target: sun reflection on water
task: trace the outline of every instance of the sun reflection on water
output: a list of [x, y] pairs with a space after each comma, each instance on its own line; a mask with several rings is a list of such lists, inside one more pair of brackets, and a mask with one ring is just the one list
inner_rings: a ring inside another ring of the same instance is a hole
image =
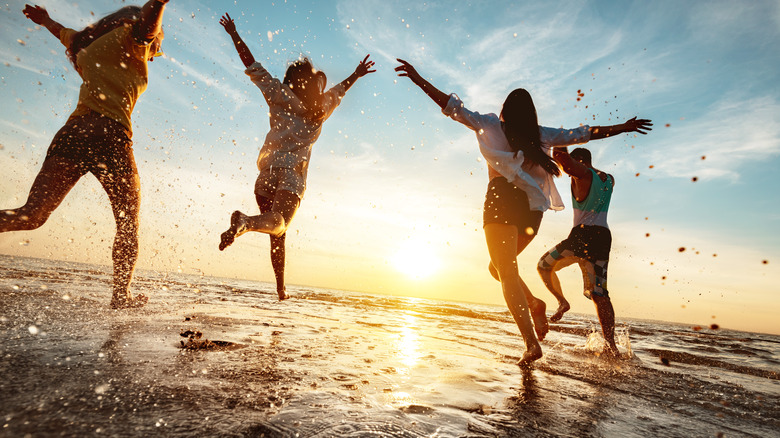
[[419, 336], [418, 329], [418, 322], [416, 317], [409, 313], [405, 313], [402, 317], [400, 332], [397, 341], [397, 350], [400, 361], [409, 368], [414, 368], [421, 357]]

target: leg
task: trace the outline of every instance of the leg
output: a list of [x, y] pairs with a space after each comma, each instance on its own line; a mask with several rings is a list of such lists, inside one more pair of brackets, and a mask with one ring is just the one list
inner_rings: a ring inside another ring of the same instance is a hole
[[594, 263], [589, 263], [588, 273], [592, 273], [591, 279], [592, 281], [589, 296], [594, 303], [600, 323], [602, 327], [602, 332], [607, 345], [608, 354], [615, 357], [619, 357], [619, 352], [616, 345], [614, 337], [615, 316], [614, 311], [607, 288], [607, 272], [608, 260], [599, 260]]
[[59, 206], [63, 199], [85, 172], [79, 163], [69, 159], [53, 155], [46, 158], [41, 169], [36, 177], [24, 206], [16, 209], [0, 210], [0, 232], [36, 229], [45, 223], [52, 212]]
[[[549, 330], [546, 313], [546, 302], [533, 296], [530, 290], [521, 278], [518, 278], [523, 289], [526, 300], [529, 304], [531, 314], [538, 339], [543, 340], [546, 336]], [[538, 221], [530, 222], [535, 227], [525, 227], [525, 232], [518, 232], [516, 254], [518, 255], [525, 249], [535, 236], [542, 216], [539, 216]], [[495, 279], [500, 281], [497, 269], [491, 260], [489, 266], [489, 270], [491, 274]]]
[[517, 228], [512, 225], [488, 223], [484, 227], [489, 252], [492, 261], [497, 270], [508, 307], [516, 322], [526, 344], [526, 351], [521, 360], [519, 365], [525, 365], [538, 359], [542, 356], [542, 351], [534, 331], [526, 295], [527, 288], [519, 277], [516, 258], [517, 238]]
[[[525, 297], [529, 304], [531, 315], [533, 320], [536, 333], [539, 340], [544, 340], [549, 330], [549, 326], [547, 321], [546, 308], [546, 303], [542, 300], [533, 296], [530, 290], [521, 278], [518, 278], [523, 288]], [[519, 255], [535, 237], [535, 233], [519, 233], [518, 238], [517, 255]]]
[[280, 301], [291, 297], [286, 292], [286, 287], [284, 281], [285, 257], [285, 249], [286, 233], [283, 234], [279, 236], [270, 235], [270, 247], [272, 267], [273, 267], [277, 286], [277, 293]]
[[99, 172], [94, 173], [108, 195], [116, 223], [117, 230], [112, 250], [113, 268], [113, 294], [111, 304], [111, 308], [124, 308], [141, 307], [148, 301], [148, 297], [140, 294], [134, 298], [130, 292], [129, 287], [138, 255], [138, 222], [140, 202], [140, 182], [132, 152], [129, 148], [126, 156], [117, 156], [111, 161], [116, 161], [110, 167]]
[[[286, 289], [284, 281], [285, 257], [285, 249], [286, 233], [279, 236], [269, 235], [270, 241], [270, 256], [275, 276], [277, 287], [277, 292], [280, 300], [284, 300], [290, 297], [286, 293]], [[271, 211], [274, 203], [272, 198], [260, 195], [256, 195], [256, 197], [261, 213], [265, 213]]]
[[300, 198], [295, 194], [286, 190], [280, 190], [276, 192], [272, 209], [257, 216], [248, 216], [239, 211], [235, 211], [231, 216], [231, 224], [228, 230], [221, 234], [220, 250], [223, 250], [231, 244], [232, 244], [235, 238], [247, 232], [252, 231], [265, 233], [277, 237], [285, 233], [300, 203]]
[[616, 345], [614, 337], [615, 317], [614, 310], [609, 296], [599, 296], [594, 294], [592, 299], [596, 308], [598, 317], [602, 328], [602, 332], [607, 345], [607, 353], [612, 356], [617, 357], [619, 356], [619, 351]]
[[265, 233], [274, 236], [280, 236], [285, 233], [300, 204], [300, 198], [294, 193], [287, 190], [278, 190], [275, 195], [273, 205], [271, 211], [262, 213], [258, 216], [244, 216], [244, 222], [246, 231], [253, 231]]
[[570, 308], [569, 302], [565, 299], [560, 282], [555, 272], [579, 260], [570, 251], [566, 250], [561, 251], [558, 245], [543, 255], [540, 259], [537, 266], [537, 270], [546, 287], [554, 295], [558, 302], [558, 307], [555, 313], [550, 317], [550, 321], [554, 322], [559, 321], [562, 317]]
[[[522, 253], [522, 252], [534, 238], [537, 232], [531, 227], [526, 227], [526, 230], [523, 232], [518, 232], [517, 252], [515, 253], [518, 255]], [[491, 275], [495, 280], [500, 281], [497, 271], [491, 260], [488, 268]], [[538, 224], [536, 224], [537, 229], [538, 231]]]

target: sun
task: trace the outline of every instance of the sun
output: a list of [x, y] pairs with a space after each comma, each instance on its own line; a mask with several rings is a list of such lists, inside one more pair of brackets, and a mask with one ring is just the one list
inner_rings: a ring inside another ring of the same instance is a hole
[[434, 247], [431, 243], [423, 240], [414, 239], [410, 239], [402, 243], [402, 244], [391, 260], [394, 266], [401, 272], [411, 278], [418, 279], [426, 278], [438, 271], [441, 265], [441, 261], [435, 252]]

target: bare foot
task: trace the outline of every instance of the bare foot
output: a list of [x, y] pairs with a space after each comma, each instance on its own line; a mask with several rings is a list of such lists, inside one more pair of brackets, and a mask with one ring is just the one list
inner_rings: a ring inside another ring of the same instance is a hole
[[242, 234], [243, 234], [244, 222], [244, 214], [237, 210], [232, 213], [231, 218], [231, 223], [229, 229], [221, 234], [221, 241], [218, 248], [222, 251], [233, 243], [235, 238]]
[[115, 296], [112, 299], [110, 306], [113, 309], [122, 309], [139, 308], [144, 306], [148, 301], [148, 297], [143, 294], [139, 294], [134, 297], [119, 298]]
[[568, 301], [564, 300], [559, 302], [559, 306], [555, 313], [550, 317], [550, 322], [555, 322], [559, 321], [562, 317], [570, 308]]
[[278, 292], [279, 301], [287, 300], [288, 299], [292, 297], [286, 293], [286, 288], [285, 290], [279, 291]]
[[530, 310], [538, 340], [542, 342], [549, 330], [546, 313], [546, 303], [540, 299], [536, 299], [533, 304], [530, 305]]
[[543, 355], [541, 347], [537, 344], [536, 346], [526, 350], [523, 356], [518, 363], [518, 366], [523, 367], [527, 367], [533, 362], [541, 358]]

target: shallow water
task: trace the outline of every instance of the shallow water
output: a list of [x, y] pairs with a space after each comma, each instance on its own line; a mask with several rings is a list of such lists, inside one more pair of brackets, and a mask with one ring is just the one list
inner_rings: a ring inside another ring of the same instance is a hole
[[[780, 337], [648, 321], [619, 320], [620, 346], [626, 359], [613, 363], [599, 356], [601, 349], [597, 320], [588, 316], [571, 314], [555, 325], [542, 345], [546, 354], [530, 371], [514, 365], [523, 353], [522, 342], [506, 308], [372, 295], [315, 288], [289, 288], [294, 298], [280, 304], [271, 285], [246, 281], [140, 271], [133, 288], [151, 297], [146, 309], [110, 311], [110, 269], [102, 267], [0, 255], [0, 394], [0, 436], [166, 435], [171, 436], [569, 436], [777, 436], [780, 425]], [[201, 332], [204, 340], [223, 341], [209, 349], [181, 349], [185, 330]]]

